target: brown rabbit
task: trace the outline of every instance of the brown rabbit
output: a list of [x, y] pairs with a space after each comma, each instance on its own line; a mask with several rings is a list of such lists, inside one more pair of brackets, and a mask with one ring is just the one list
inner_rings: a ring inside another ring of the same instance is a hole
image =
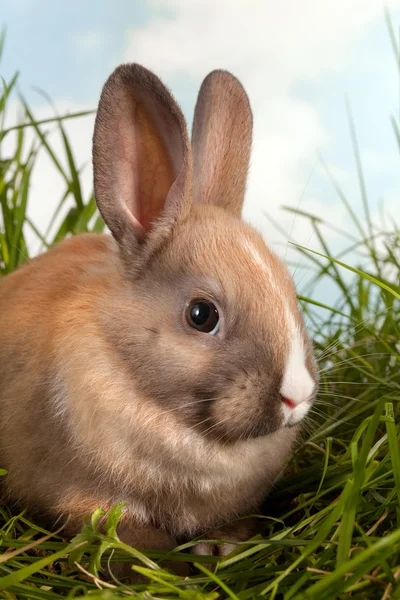
[[[260, 235], [240, 219], [252, 137], [252, 117], [247, 96], [237, 79], [225, 71], [213, 71], [202, 84], [196, 107], [191, 145], [180, 108], [157, 77], [137, 64], [119, 66], [105, 84], [98, 108], [93, 141], [94, 188], [98, 207], [113, 236], [89, 234], [66, 240], [5, 278], [0, 285], [0, 336], [0, 465], [9, 471], [5, 484], [8, 497], [55, 519], [69, 517], [69, 532], [79, 531], [84, 516], [99, 506], [108, 508], [121, 499], [129, 504], [120, 527], [121, 538], [141, 548], [172, 549], [177, 542], [202, 534], [257, 509], [285, 463], [298, 433], [298, 424], [312, 405], [318, 379], [311, 346], [298, 308], [294, 286], [285, 266], [265, 245]], [[234, 541], [248, 536], [242, 523], [216, 532]], [[203, 545], [196, 549], [201, 553], [213, 551]]]

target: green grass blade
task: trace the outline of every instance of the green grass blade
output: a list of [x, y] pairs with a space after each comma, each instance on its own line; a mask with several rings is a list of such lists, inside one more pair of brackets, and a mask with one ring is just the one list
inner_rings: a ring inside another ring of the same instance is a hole
[[400, 300], [400, 294], [396, 292], [393, 288], [383, 282], [372, 276], [360, 270], [329, 256], [327, 256], [314, 250], [308, 249], [302, 246], [295, 244], [292, 241], [291, 244], [297, 247], [306, 252], [309, 252], [315, 254], [328, 260], [334, 262], [340, 266], [358, 275], [367, 279], [379, 287], [385, 290], [395, 297], [396, 299]]

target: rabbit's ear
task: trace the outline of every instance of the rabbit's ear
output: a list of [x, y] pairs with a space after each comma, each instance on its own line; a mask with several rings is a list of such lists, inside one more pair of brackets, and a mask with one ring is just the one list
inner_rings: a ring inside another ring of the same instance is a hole
[[158, 227], [164, 232], [185, 215], [190, 207], [191, 197], [191, 154], [186, 125], [182, 112], [169, 92], [155, 75], [137, 64], [126, 64], [117, 68], [106, 82], [101, 95], [95, 125], [93, 143], [94, 192], [100, 212], [116, 240], [122, 245], [144, 242], [151, 231], [153, 239]]
[[247, 95], [241, 83], [229, 72], [217, 70], [210, 73], [204, 80], [199, 93], [196, 106], [192, 134], [194, 202], [212, 204], [224, 208], [236, 216], [240, 216], [243, 203], [252, 139], [252, 114]]

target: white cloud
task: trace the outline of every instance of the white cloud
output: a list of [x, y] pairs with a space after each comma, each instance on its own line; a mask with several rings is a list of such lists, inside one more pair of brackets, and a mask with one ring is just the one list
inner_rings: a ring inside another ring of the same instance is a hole
[[[219, 65], [232, 65], [248, 80], [256, 78], [260, 71], [268, 76], [267, 89], [271, 79], [289, 87], [295, 77], [317, 77], [322, 73], [339, 67], [357, 36], [365, 30], [365, 26], [379, 15], [383, 16], [383, 5], [375, 0], [354, 0], [350, 6], [346, 0], [331, 1], [311, 0], [282, 0], [278, 4], [260, 0], [221, 0], [217, 3], [212, 0], [194, 0], [187, 2], [180, 0], [152, 0], [148, 3], [154, 7], [170, 9], [170, 16], [151, 20], [147, 26], [130, 34], [124, 58], [142, 61], [165, 74], [180, 71], [197, 76]], [[388, 6], [398, 5], [397, 0], [392, 0]]]
[[97, 51], [104, 45], [106, 36], [106, 34], [95, 31], [87, 31], [83, 32], [77, 32], [72, 35], [72, 40], [74, 44], [79, 51], [92, 52]]

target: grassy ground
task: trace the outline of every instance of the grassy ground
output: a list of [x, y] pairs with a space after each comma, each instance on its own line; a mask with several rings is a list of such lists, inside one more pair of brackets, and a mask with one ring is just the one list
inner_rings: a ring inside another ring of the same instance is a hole
[[[49, 533], [22, 514], [12, 513], [7, 506], [0, 506], [0, 598], [54, 599], [61, 596], [108, 598], [131, 596], [139, 598], [185, 598], [192, 600], [226, 598], [245, 600], [264, 597], [271, 600], [352, 598], [379, 599], [400, 598], [400, 410], [400, 314], [400, 231], [393, 222], [387, 231], [377, 230], [371, 221], [367, 204], [362, 218], [353, 213], [341, 190], [337, 189], [339, 200], [345, 203], [358, 237], [349, 236], [347, 250], [335, 258], [325, 242], [326, 223], [317, 215], [297, 215], [310, 221], [321, 244], [320, 255], [298, 247], [312, 273], [309, 289], [318, 281], [330, 279], [337, 288], [337, 300], [334, 306], [322, 308], [312, 298], [300, 297], [314, 341], [321, 374], [321, 386], [316, 405], [306, 425], [304, 441], [264, 507], [260, 534], [223, 560], [217, 561], [214, 572], [207, 570], [198, 556], [196, 574], [186, 580], [172, 575], [158, 565], [160, 555], [147, 551], [145, 555], [120, 543], [115, 533], [120, 506], [109, 515], [106, 536], [96, 529], [100, 511], [93, 515], [81, 534], [71, 541], [62, 538], [62, 531]], [[61, 118], [50, 123], [37, 123], [26, 104], [22, 126], [8, 130], [4, 127], [6, 108], [16, 83], [16, 77], [0, 91], [0, 142], [13, 135], [16, 150], [4, 157], [0, 146], [0, 277], [12, 271], [29, 257], [25, 235], [30, 228], [46, 248], [67, 235], [89, 230], [101, 231], [103, 223], [97, 218], [93, 197], [83, 198], [79, 174]], [[65, 182], [65, 194], [60, 198], [59, 209], [72, 199], [74, 206], [52, 232], [39, 232], [27, 217], [31, 175], [39, 149], [48, 153]], [[117, 581], [106, 581], [98, 563], [102, 554], [110, 555], [110, 561], [133, 560], [136, 569], [148, 576], [148, 583], [127, 587], [119, 585]], [[63, 143], [66, 168], [47, 142], [46, 131], [57, 126]], [[187, 546], [176, 552], [177, 560], [193, 562]], [[365, 189], [357, 149], [355, 145], [361, 192]], [[35, 132], [33, 147], [27, 147], [27, 130]], [[350, 258], [360, 264], [360, 271], [343, 263]], [[394, 122], [394, 132], [400, 141], [398, 125]]]

